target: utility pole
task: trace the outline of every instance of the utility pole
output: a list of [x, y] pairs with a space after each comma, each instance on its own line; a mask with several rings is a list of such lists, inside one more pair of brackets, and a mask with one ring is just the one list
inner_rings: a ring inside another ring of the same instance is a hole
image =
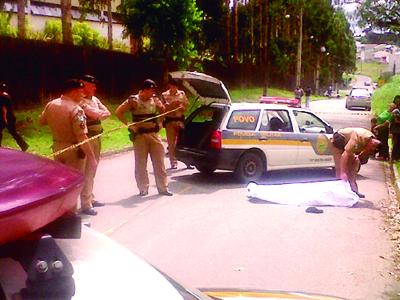
[[296, 87], [299, 87], [301, 84], [301, 78], [302, 58], [302, 49], [303, 29], [303, 6], [302, 4], [300, 8], [299, 21], [299, 38], [297, 51], [296, 66]]

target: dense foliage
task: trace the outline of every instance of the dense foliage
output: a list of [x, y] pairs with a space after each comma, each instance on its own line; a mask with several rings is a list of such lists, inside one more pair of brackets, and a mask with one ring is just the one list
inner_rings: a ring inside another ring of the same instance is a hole
[[[190, 59], [197, 57], [196, 40], [192, 38], [200, 31], [201, 12], [197, 7], [195, 0], [123, 0], [119, 8], [126, 28], [126, 34], [130, 34], [139, 42], [138, 47], [138, 53], [145, 51], [151, 53], [154, 57], [164, 59], [168, 63], [172, 60], [177, 62], [182, 65], [187, 66]], [[145, 50], [144, 48], [143, 38], [149, 39]]]
[[[174, 63], [182, 68], [201, 69], [200, 65], [206, 60], [218, 61], [223, 65], [238, 64], [260, 66], [270, 79], [279, 79], [283, 81], [293, 83], [294, 76], [302, 78], [302, 85], [314, 85], [318, 77], [321, 81], [321, 85], [327, 85], [341, 80], [343, 72], [354, 72], [356, 51], [352, 32], [343, 12], [332, 7], [330, 0], [152, 0], [122, 0], [118, 9], [125, 28], [125, 34], [131, 38], [131, 52], [137, 55], [147, 55], [158, 61], [163, 61], [167, 69]], [[84, 46], [107, 47], [107, 41], [85, 23], [74, 23], [71, 31], [74, 44]], [[64, 40], [60, 24], [54, 22], [48, 22], [43, 34], [46, 39], [60, 42]], [[81, 12], [98, 11], [106, 6], [110, 6], [111, 0], [80, 0]], [[394, 31], [398, 28], [393, 18], [397, 15], [397, 2], [392, 4], [389, 10], [385, 27]], [[8, 29], [5, 18], [0, 16], [1, 30], [10, 35], [16, 34]], [[383, 1], [366, 0], [365, 5]], [[376, 10], [377, 21], [381, 12]]]
[[400, 2], [393, 0], [386, 1], [378, 0], [366, 0], [362, 5], [359, 12], [361, 17], [360, 21], [363, 26], [367, 25], [377, 29], [381, 29], [387, 31], [398, 34], [400, 33]]

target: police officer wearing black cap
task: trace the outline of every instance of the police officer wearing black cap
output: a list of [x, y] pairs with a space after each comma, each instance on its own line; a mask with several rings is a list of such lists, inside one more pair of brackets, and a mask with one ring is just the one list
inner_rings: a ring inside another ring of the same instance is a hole
[[[80, 102], [83, 96], [83, 91], [84, 85], [80, 80], [72, 79], [65, 82], [62, 96], [49, 102], [45, 107], [39, 118], [40, 125], [49, 125], [53, 138], [53, 143], [52, 147], [54, 152], [62, 150], [87, 139], [87, 130], [85, 113], [80, 106]], [[55, 160], [74, 168], [84, 173], [85, 164], [88, 164], [94, 171], [97, 167], [97, 161], [90, 144], [86, 143], [78, 147], [74, 147], [54, 157]], [[95, 215], [98, 213], [93, 208], [91, 201], [81, 197], [81, 212], [88, 215]]]
[[151, 118], [166, 110], [159, 98], [154, 95], [157, 87], [154, 81], [150, 79], [146, 79], [143, 83], [141, 89], [137, 95], [132, 95], [119, 106], [116, 111], [116, 116], [125, 124], [129, 124], [124, 114], [130, 110], [133, 122], [141, 122], [139, 124], [131, 126], [129, 129], [131, 133], [131, 138], [134, 144], [135, 162], [135, 176], [139, 192], [139, 196], [147, 196], [149, 187], [149, 181], [147, 169], [147, 162], [149, 154], [152, 161], [157, 188], [160, 195], [170, 196], [174, 195], [168, 189], [167, 175], [164, 163], [164, 148], [159, 134], [160, 126], [158, 119], [152, 119], [148, 121], [142, 122], [141, 121]]
[[[87, 135], [90, 138], [95, 136], [103, 132], [101, 121], [109, 117], [111, 114], [107, 108], [95, 95], [98, 81], [93, 75], [84, 75], [81, 79], [82, 83], [84, 84], [83, 91], [84, 96], [80, 104], [84, 111], [86, 116], [86, 123], [88, 131]], [[81, 194], [81, 198], [85, 198], [85, 202], [91, 202], [93, 207], [100, 207], [106, 205], [102, 202], [96, 200], [93, 191], [95, 173], [96, 175], [96, 170], [87, 165], [85, 168], [85, 182]], [[99, 161], [101, 152], [101, 140], [99, 136], [89, 142], [91, 146], [97, 161]]]
[[6, 128], [20, 147], [22, 151], [26, 151], [29, 147], [28, 145], [17, 131], [16, 128], [16, 119], [12, 102], [11, 96], [7, 92], [7, 86], [4, 82], [0, 82], [0, 145], [1, 147], [2, 135], [2, 131]]

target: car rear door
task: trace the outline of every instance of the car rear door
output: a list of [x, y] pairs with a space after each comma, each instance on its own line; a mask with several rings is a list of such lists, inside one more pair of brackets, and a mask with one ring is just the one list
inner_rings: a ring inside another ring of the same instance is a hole
[[297, 164], [305, 167], [314, 166], [318, 167], [331, 166], [333, 165], [333, 158], [329, 146], [330, 133], [332, 133], [332, 128], [326, 123], [311, 112], [307, 111], [294, 110], [292, 111], [295, 122], [295, 126], [294, 130], [299, 132], [299, 142]]
[[295, 164], [296, 164], [298, 153], [298, 135], [293, 131], [293, 127], [288, 110], [286, 109], [264, 109], [262, 113], [260, 125], [257, 133], [260, 147], [266, 155], [267, 161], [267, 168], [271, 170], [272, 169], [289, 168]]

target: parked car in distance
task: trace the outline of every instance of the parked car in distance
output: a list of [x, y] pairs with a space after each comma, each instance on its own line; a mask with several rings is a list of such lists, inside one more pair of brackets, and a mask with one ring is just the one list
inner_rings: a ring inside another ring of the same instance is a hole
[[[222, 82], [205, 74], [181, 71], [170, 73], [174, 79], [181, 80], [184, 86], [196, 89], [196, 96], [208, 102], [191, 113], [186, 120], [184, 129], [180, 130], [176, 152], [177, 158], [186, 164], [195, 166], [201, 173], [211, 173], [218, 169], [233, 171], [236, 177], [242, 182], [257, 181], [268, 170], [303, 168], [318, 168], [333, 167], [334, 163], [329, 147], [329, 139], [334, 129], [326, 122], [309, 110], [271, 104], [247, 103], [237, 103], [231, 104], [230, 96]], [[214, 84], [210, 86], [210, 79]]]
[[367, 80], [365, 82], [364, 80], [364, 85], [367, 86], [371, 86], [371, 81]]
[[262, 96], [258, 99], [260, 99], [260, 103], [269, 104], [283, 104], [288, 106], [289, 107], [293, 107], [300, 108], [301, 106], [301, 101], [300, 99], [292, 98], [280, 97], [266, 96]]
[[345, 106], [347, 109], [360, 108], [370, 111], [371, 109], [371, 92], [366, 88], [353, 88], [347, 96]]

